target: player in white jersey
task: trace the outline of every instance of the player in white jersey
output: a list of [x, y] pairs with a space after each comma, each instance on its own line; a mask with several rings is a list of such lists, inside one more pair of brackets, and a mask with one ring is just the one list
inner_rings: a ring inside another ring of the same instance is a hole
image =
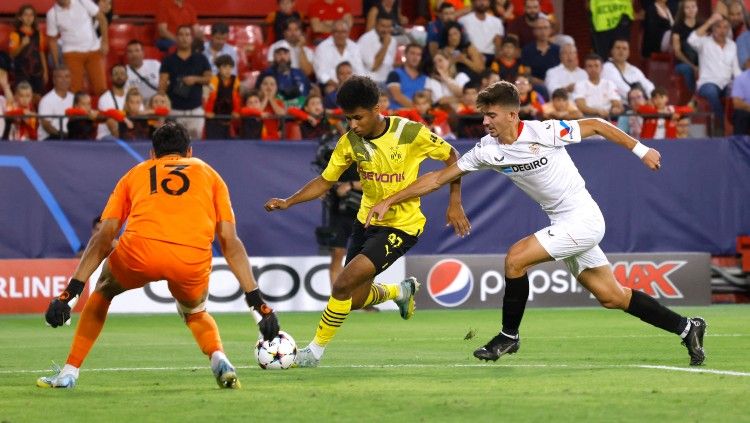
[[476, 358], [496, 361], [501, 355], [515, 353], [521, 344], [518, 331], [529, 293], [528, 269], [537, 264], [554, 260], [563, 260], [582, 286], [586, 287], [604, 307], [620, 309], [650, 324], [680, 336], [688, 350], [691, 365], [700, 365], [704, 362], [703, 340], [706, 324], [702, 318], [689, 318], [678, 315], [645, 293], [622, 287], [616, 280], [606, 257], [598, 245], [606, 231], [602, 212], [585, 187], [585, 183], [564, 147], [596, 134], [632, 151], [650, 170], [660, 169], [660, 153], [647, 147], [602, 119], [530, 121], [519, 121], [519, 93], [513, 84], [501, 80], [479, 93], [477, 104], [484, 116], [484, 124], [489, 134], [451, 166], [423, 175], [406, 188], [382, 201], [370, 210], [366, 224], [381, 217], [395, 204], [408, 199], [422, 196], [467, 173], [482, 169], [491, 169], [506, 175], [543, 208], [550, 218], [551, 225], [520, 240], [510, 247], [505, 260], [505, 288], [502, 315], [502, 328], [499, 334], [473, 353]]

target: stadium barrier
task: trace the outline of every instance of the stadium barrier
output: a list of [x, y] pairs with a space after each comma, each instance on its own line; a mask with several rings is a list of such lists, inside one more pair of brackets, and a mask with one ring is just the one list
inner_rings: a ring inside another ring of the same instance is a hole
[[[406, 276], [416, 276], [423, 284], [423, 289], [418, 292], [416, 300], [420, 309], [476, 308], [497, 308], [501, 305], [504, 287], [503, 266], [505, 255], [408, 256], [398, 260], [376, 279], [383, 281], [400, 281]], [[669, 254], [614, 254], [609, 257], [618, 280], [622, 285], [645, 292], [670, 306], [710, 305], [710, 255], [703, 253], [673, 253]], [[266, 299], [277, 311], [320, 311], [325, 307], [330, 293], [328, 269], [329, 258], [322, 256], [303, 257], [251, 257], [253, 270]], [[43, 313], [50, 298], [61, 293], [76, 264], [76, 260], [40, 260], [0, 260], [0, 314], [19, 313]], [[536, 266], [529, 273], [530, 286], [529, 307], [598, 306], [597, 301], [579, 285], [561, 261]], [[131, 290], [119, 296], [112, 302], [110, 313], [175, 313], [175, 305], [164, 281], [150, 283], [143, 289]], [[242, 291], [223, 258], [214, 258], [210, 281], [208, 309], [213, 312], [241, 312], [247, 309]], [[87, 292], [93, 291], [100, 269], [89, 280]], [[378, 308], [395, 309], [395, 304], [390, 302]], [[85, 299], [75, 307], [78, 311]]]

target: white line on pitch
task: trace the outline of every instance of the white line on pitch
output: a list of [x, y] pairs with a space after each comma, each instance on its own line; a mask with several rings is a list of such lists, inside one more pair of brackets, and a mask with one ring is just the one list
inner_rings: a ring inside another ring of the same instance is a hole
[[[639, 368], [644, 369], [713, 374], [746, 377], [750, 377], [750, 372], [743, 372], [726, 370], [664, 366], [656, 365], [596, 365], [542, 364], [491, 364], [487, 363], [459, 364], [413, 364], [409, 364], [355, 365], [345, 365], [319, 366], [323, 368], [378, 369], [389, 368], [484, 368], [495, 367], [518, 368], [567, 368], [580, 370], [593, 369], [624, 368]], [[132, 368], [117, 367], [113, 368], [83, 368], [83, 372], [115, 372], [138, 371], [195, 371], [209, 368], [197, 367], [138, 367]], [[49, 373], [50, 369], [40, 369], [36, 370], [0, 370], [0, 374], [29, 373]], [[257, 366], [234, 366], [240, 369], [253, 369]]]

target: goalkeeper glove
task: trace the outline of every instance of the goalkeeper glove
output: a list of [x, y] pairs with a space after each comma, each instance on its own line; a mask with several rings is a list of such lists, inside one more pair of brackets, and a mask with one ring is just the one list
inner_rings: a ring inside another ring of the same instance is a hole
[[256, 289], [252, 291], [245, 293], [245, 298], [249, 307], [259, 313], [261, 317], [260, 321], [258, 321], [258, 327], [260, 332], [265, 340], [271, 340], [277, 336], [280, 328], [279, 325], [278, 320], [272, 309], [264, 302], [259, 289]]
[[48, 324], [55, 328], [69, 322], [70, 318], [71, 309], [75, 304], [83, 291], [85, 283], [76, 279], [71, 279], [71, 280], [65, 290], [56, 298], [51, 301], [45, 314], [45, 319]]

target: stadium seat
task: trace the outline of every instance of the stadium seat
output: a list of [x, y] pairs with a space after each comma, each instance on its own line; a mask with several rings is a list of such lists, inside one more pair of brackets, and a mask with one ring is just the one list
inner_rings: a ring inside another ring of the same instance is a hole
[[398, 66], [402, 65], [405, 61], [405, 52], [406, 46], [404, 45], [398, 45], [396, 55], [394, 61], [394, 66]]
[[122, 53], [124, 52], [129, 41], [136, 38], [136, 31], [133, 24], [129, 23], [113, 23], [110, 24], [108, 32], [109, 34], [109, 42], [110, 50]]
[[147, 59], [152, 59], [160, 61], [162, 61], [163, 57], [163, 53], [156, 47], [152, 45], [145, 45], [143, 46], [144, 58]]

